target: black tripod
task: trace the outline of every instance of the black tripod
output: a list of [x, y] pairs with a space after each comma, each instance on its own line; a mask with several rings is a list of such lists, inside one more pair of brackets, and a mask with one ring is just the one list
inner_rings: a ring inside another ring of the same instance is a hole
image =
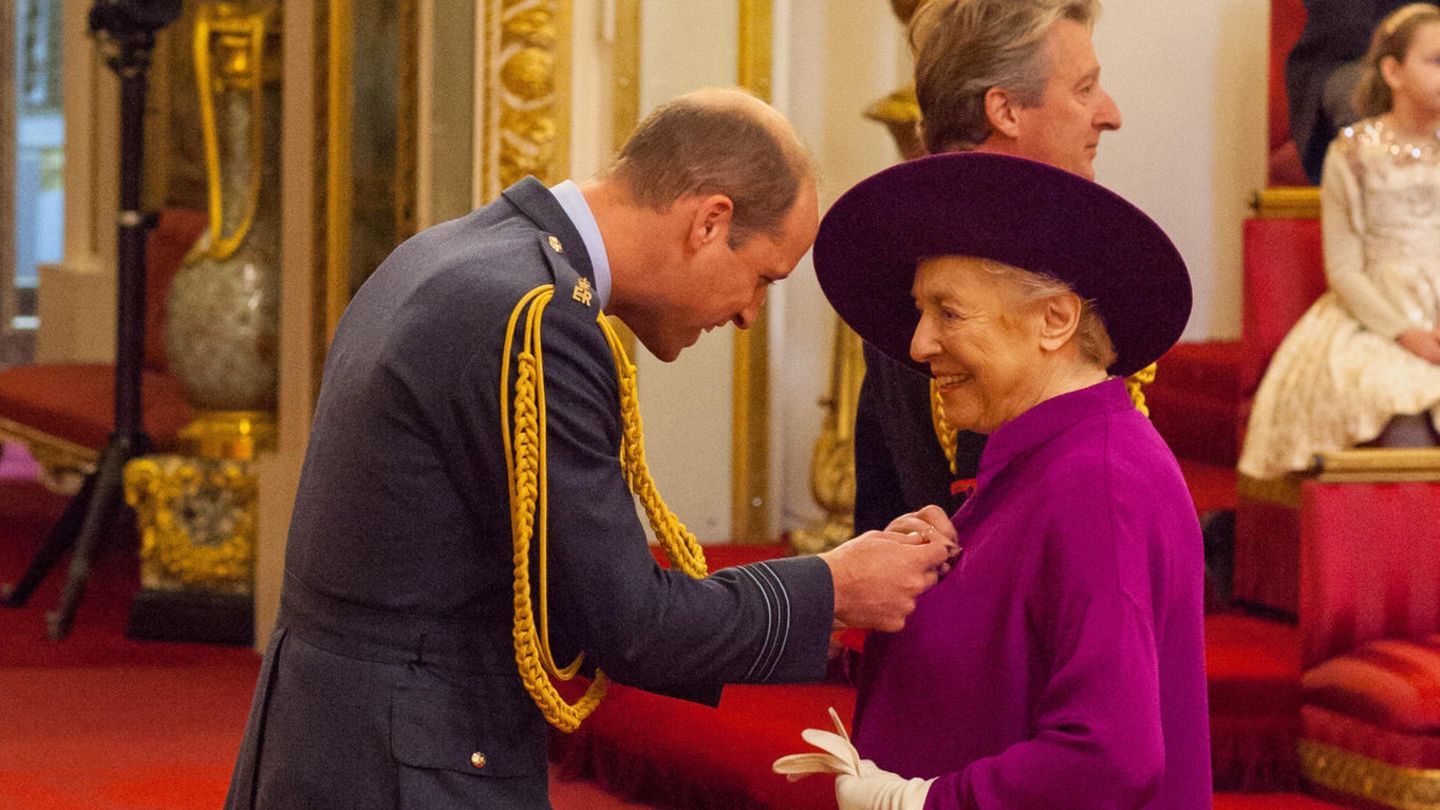
[[68, 634], [100, 540], [108, 534], [123, 506], [123, 470], [128, 461], [149, 451], [151, 442], [143, 430], [141, 392], [145, 310], [145, 245], [154, 217], [140, 212], [143, 157], [143, 125], [148, 69], [157, 31], [179, 17], [182, 0], [97, 0], [89, 15], [89, 28], [109, 51], [107, 62], [121, 82], [120, 209], [118, 216], [118, 277], [114, 426], [94, 472], [88, 475], [18, 582], [4, 596], [4, 605], [21, 607], [68, 549], [74, 548], [67, 579], [58, 609], [47, 614], [49, 638], [60, 639]]

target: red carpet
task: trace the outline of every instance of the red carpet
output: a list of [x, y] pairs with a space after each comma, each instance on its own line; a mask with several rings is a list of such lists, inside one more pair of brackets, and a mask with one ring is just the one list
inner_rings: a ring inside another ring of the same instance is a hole
[[[45, 640], [44, 612], [55, 606], [66, 566], [58, 566], [25, 608], [0, 611], [0, 808], [22, 810], [194, 810], [221, 806], [258, 667], [258, 657], [248, 649], [128, 640], [123, 635], [130, 599], [138, 585], [134, 540], [106, 546], [98, 556], [71, 635], [63, 643]], [[595, 719], [613, 718], [633, 745], [670, 758], [599, 760], [572, 754], [567, 773], [581, 780], [552, 778], [552, 800], [557, 810], [612, 810], [652, 807], [618, 799], [598, 787], [602, 784], [632, 797], [655, 797], [638, 783], [647, 773], [661, 778], [708, 769], [738, 768], [742, 775], [718, 793], [744, 788], [751, 800], [778, 806], [827, 806], [830, 786], [814, 779], [792, 786], [767, 771], [772, 756], [797, 750], [799, 724], [790, 739], [770, 740], [776, 732], [763, 730], [778, 705], [816, 719], [831, 702], [848, 714], [850, 702], [842, 688], [800, 690], [776, 704], [785, 687], [730, 688], [720, 711], [687, 705], [681, 713], [660, 712], [634, 690], [618, 690]], [[1212, 706], [1218, 709], [1215, 734], [1235, 741], [1233, 769], [1217, 768], [1217, 777], [1258, 789], [1294, 778], [1289, 736], [1299, 656], [1293, 628], [1240, 616], [1211, 618], [1209, 660]], [[12, 456], [0, 459], [0, 582], [15, 582], [65, 501], [26, 479], [31, 469]], [[1323, 810], [1333, 806], [1288, 793], [1218, 795], [1215, 807], [1224, 810]], [[712, 568], [775, 554], [764, 547], [723, 547], [710, 549]], [[694, 808], [718, 797], [691, 794], [663, 806]], [[608, 745], [604, 739], [575, 736], [571, 744]]]
[[[129, 640], [124, 637], [130, 599], [139, 585], [134, 539], [101, 548], [69, 637], [60, 643], [46, 640], [44, 614], [56, 606], [67, 566], [63, 560], [22, 609], [0, 607], [0, 809], [17, 810], [214, 810], [222, 805], [258, 671], [259, 657], [248, 648]], [[34, 467], [28, 458], [8, 447], [0, 459], [0, 583], [15, 583], [66, 502], [32, 481]], [[620, 810], [646, 807], [611, 797], [589, 782], [552, 780], [552, 799], [557, 810]]]

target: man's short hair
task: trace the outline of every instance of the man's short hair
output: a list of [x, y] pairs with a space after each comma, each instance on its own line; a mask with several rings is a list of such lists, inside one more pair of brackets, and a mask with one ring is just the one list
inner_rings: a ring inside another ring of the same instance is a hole
[[1062, 18], [1091, 27], [1099, 14], [1100, 0], [930, 0], [917, 10], [909, 26], [910, 43], [915, 55], [916, 89], [926, 146], [931, 153], [969, 150], [982, 144], [992, 133], [984, 102], [988, 90], [998, 87], [1015, 95], [1022, 106], [1038, 106], [1052, 71], [1042, 47], [1052, 25]]
[[729, 103], [702, 94], [683, 96], [658, 106], [638, 126], [606, 174], [621, 181], [637, 203], [662, 212], [683, 196], [723, 194], [734, 203], [729, 242], [733, 249], [758, 232], [779, 239], [785, 219], [799, 193], [801, 183], [815, 177], [813, 165], [803, 146], [783, 122], [765, 122], [750, 105]]

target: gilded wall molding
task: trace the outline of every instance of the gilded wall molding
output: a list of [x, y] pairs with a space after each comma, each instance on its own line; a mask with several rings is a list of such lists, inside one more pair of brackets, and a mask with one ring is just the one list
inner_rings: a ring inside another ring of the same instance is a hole
[[[769, 490], [769, 309], [764, 307], [749, 330], [736, 330], [733, 347], [731, 537], [736, 542], [762, 543], [771, 541]], [[768, 102], [772, 99], [773, 0], [739, 0], [737, 83]]]
[[478, 154], [474, 203], [478, 206], [493, 200], [503, 189], [530, 174], [551, 185], [569, 176], [569, 130], [570, 0], [484, 0], [483, 14], [478, 15], [477, 87], [480, 97], [476, 115], [476, 138]]

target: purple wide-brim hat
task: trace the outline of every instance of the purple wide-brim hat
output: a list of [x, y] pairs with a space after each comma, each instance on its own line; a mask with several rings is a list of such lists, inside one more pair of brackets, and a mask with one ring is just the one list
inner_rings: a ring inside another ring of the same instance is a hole
[[1095, 306], [1119, 355], [1108, 371], [1126, 377], [1155, 361], [1179, 339], [1192, 309], [1190, 278], [1181, 255], [1160, 227], [1139, 209], [1111, 191], [1071, 173], [1038, 162], [994, 154], [970, 152], [930, 156], [899, 164], [869, 177], [841, 196], [823, 217], [814, 247], [814, 264], [822, 290], [844, 321], [866, 341], [887, 355], [928, 374], [929, 368], [910, 359], [909, 346], [920, 317], [910, 292], [919, 261], [938, 256], [965, 256], [992, 260], [1064, 281]]

